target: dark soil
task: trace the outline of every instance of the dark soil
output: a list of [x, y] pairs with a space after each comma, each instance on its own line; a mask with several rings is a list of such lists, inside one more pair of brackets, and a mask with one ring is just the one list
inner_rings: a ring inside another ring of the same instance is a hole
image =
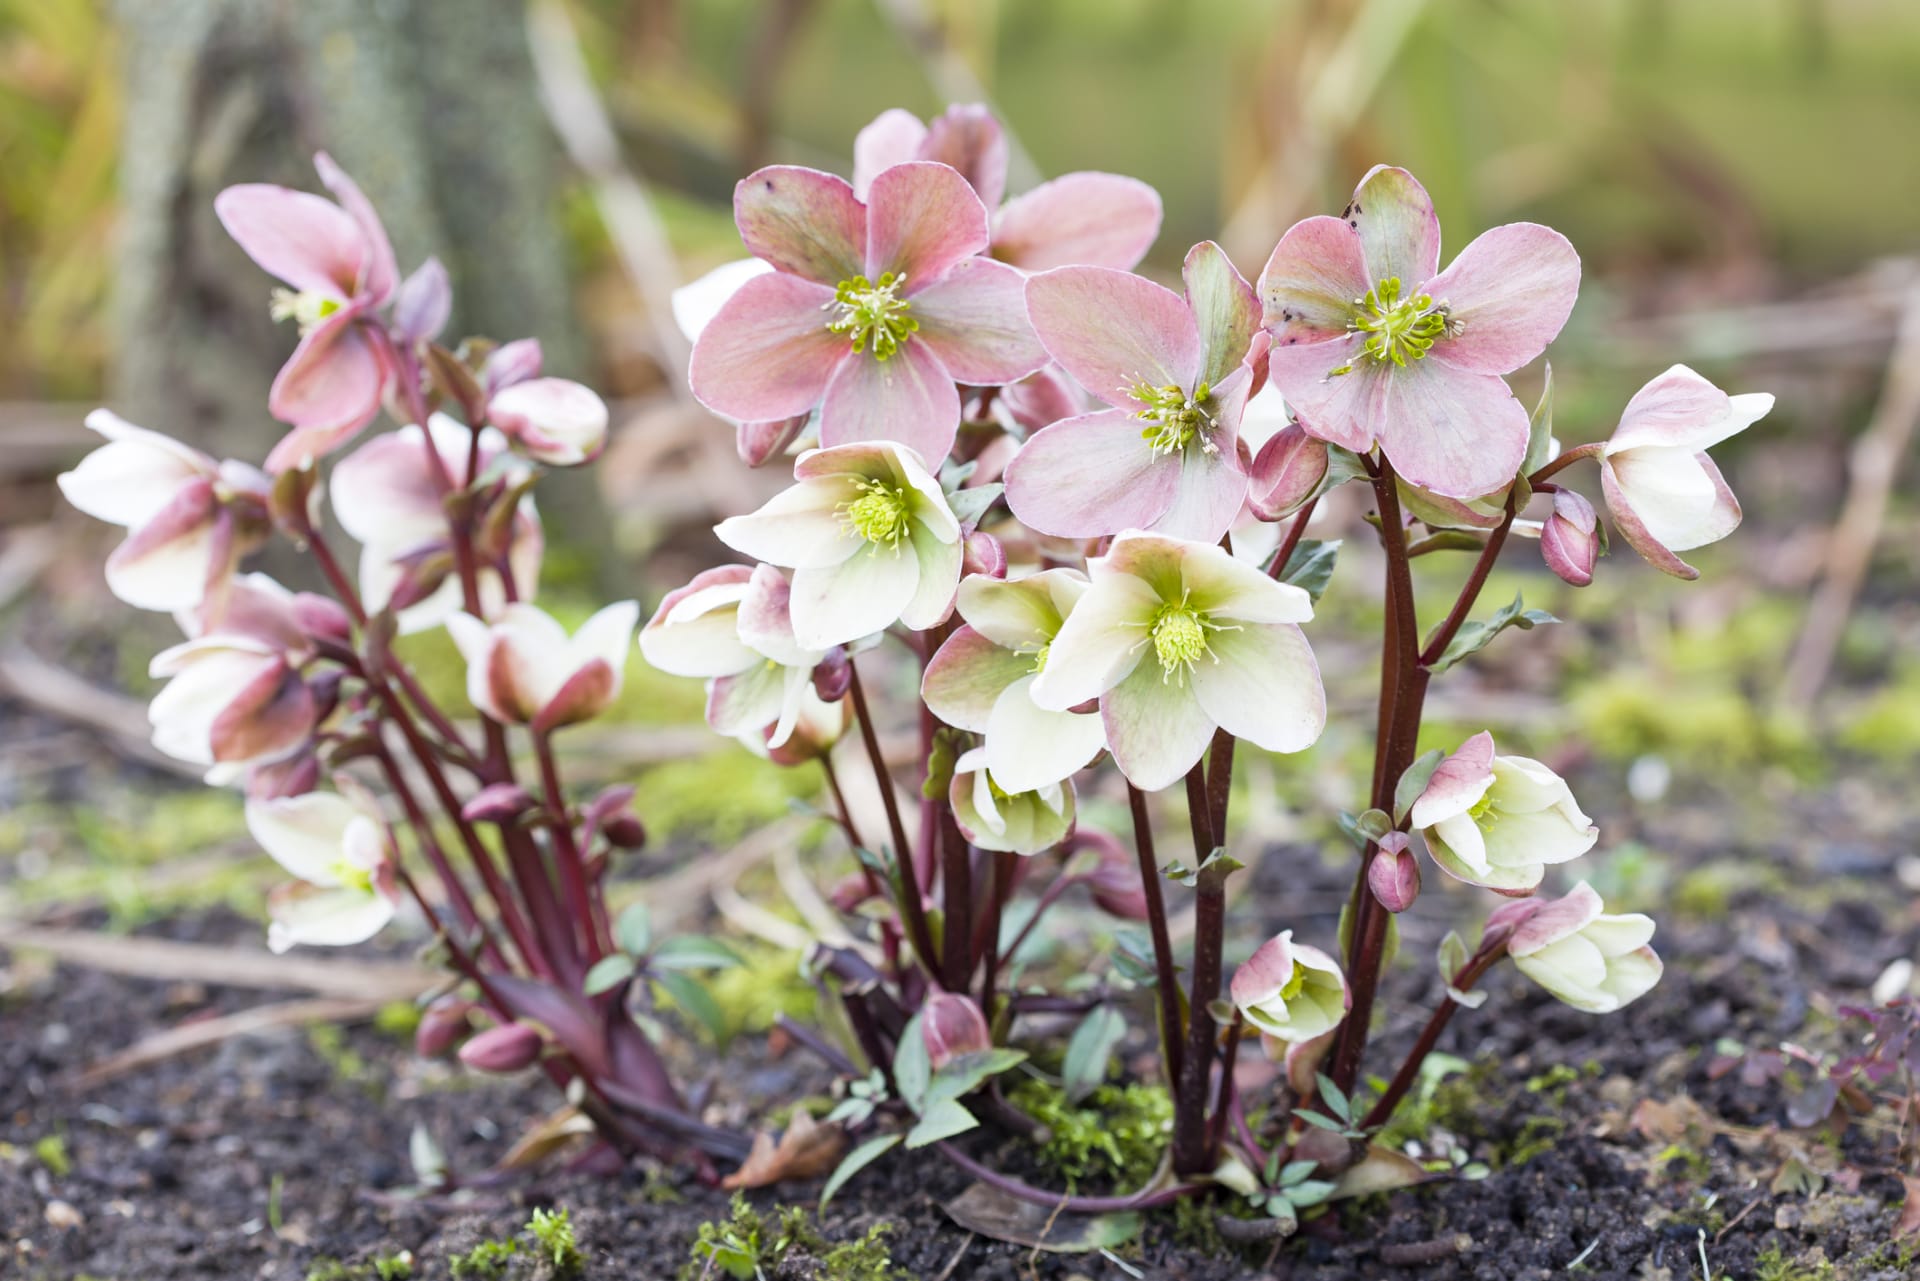
[[[1838, 1006], [1857, 1001], [1890, 959], [1913, 956], [1920, 939], [1913, 896], [1897, 873], [1911, 843], [1873, 809], [1903, 805], [1892, 784], [1886, 789], [1776, 797], [1751, 821], [1730, 797], [1705, 796], [1644, 821], [1620, 813], [1601, 820], [1680, 856], [1674, 874], [1699, 863], [1766, 870], [1713, 901], [1662, 914], [1666, 980], [1645, 1000], [1611, 1020], [1585, 1016], [1543, 998], [1509, 970], [1496, 972], [1489, 1006], [1456, 1019], [1441, 1047], [1486, 1067], [1454, 1078], [1437, 1094], [1428, 1133], [1493, 1167], [1485, 1179], [1459, 1178], [1339, 1207], [1270, 1257], [1266, 1246], [1242, 1256], [1183, 1245], [1172, 1214], [1158, 1215], [1122, 1259], [1039, 1254], [956, 1230], [940, 1207], [969, 1181], [935, 1156], [891, 1158], [859, 1177], [835, 1200], [819, 1226], [835, 1242], [888, 1223], [894, 1261], [915, 1278], [1293, 1278], [1304, 1281], [1404, 1278], [1700, 1277], [1702, 1241], [1715, 1279], [1753, 1277], [1763, 1254], [1811, 1269], [1772, 1276], [1891, 1278], [1920, 1275], [1891, 1242], [1902, 1194], [1897, 1139], [1882, 1112], [1834, 1132], [1785, 1129], [1789, 1086], [1709, 1073], [1715, 1044], [1839, 1046]], [[81, 1097], [62, 1083], [69, 1073], [160, 1028], [267, 1000], [260, 992], [142, 982], [14, 958], [0, 1000], [0, 1221], [12, 1241], [0, 1274], [31, 1278], [307, 1278], [324, 1259], [366, 1264], [406, 1249], [420, 1278], [448, 1277], [450, 1259], [485, 1239], [513, 1237], [536, 1204], [569, 1209], [593, 1278], [673, 1278], [702, 1223], [726, 1215], [727, 1195], [657, 1171], [611, 1176], [555, 1171], [513, 1188], [412, 1201], [409, 1133], [424, 1126], [460, 1172], [484, 1170], [553, 1099], [542, 1082], [483, 1080], [419, 1060], [397, 1038], [362, 1026], [332, 1044], [301, 1029], [248, 1038], [136, 1073]], [[715, 1075], [725, 1105], [752, 1114], [819, 1085], [816, 1066], [757, 1037], [740, 1043]], [[1317, 930], [1309, 904], [1336, 898], [1341, 875], [1304, 850], [1281, 850], [1261, 863], [1253, 882], [1265, 915]], [[1459, 898], [1434, 887], [1405, 922], [1406, 956], [1391, 982], [1425, 1006], [1432, 945]], [[158, 933], [228, 941], [253, 934], [256, 924], [225, 915], [172, 921]], [[978, 1138], [982, 1158], [1044, 1181], [1017, 1140]], [[1380, 1042], [1389, 1052], [1410, 1041], [1417, 1007], [1406, 1004]], [[814, 1202], [815, 1186], [754, 1194], [757, 1206]], [[64, 1140], [64, 1172], [35, 1151], [50, 1134]], [[538, 1276], [524, 1242], [510, 1277]]]

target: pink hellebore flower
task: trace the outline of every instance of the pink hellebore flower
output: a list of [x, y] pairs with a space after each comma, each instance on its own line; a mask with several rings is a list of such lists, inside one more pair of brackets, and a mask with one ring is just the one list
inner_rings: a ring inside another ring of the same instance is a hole
[[[775, 269], [762, 259], [749, 257], [721, 264], [694, 281], [673, 291], [670, 304], [677, 324], [689, 342], [696, 342], [723, 305], [748, 281]], [[743, 461], [756, 468], [785, 453], [802, 435], [813, 419], [810, 412], [766, 422], [736, 422], [736, 449]]]
[[636, 602], [624, 601], [605, 607], [586, 621], [570, 639], [559, 622], [531, 603], [507, 605], [490, 624], [463, 612], [447, 619], [448, 630], [468, 665], [467, 686], [470, 702], [490, 719], [503, 724], [525, 724], [542, 734], [595, 717], [620, 693], [627, 654], [640, 611]]
[[1739, 504], [1705, 450], [1746, 429], [1772, 410], [1774, 396], [1762, 392], [1728, 396], [1685, 365], [1675, 365], [1640, 389], [1629, 402], [1614, 433], [1603, 448], [1601, 470], [1604, 498], [1622, 536], [1648, 563], [1677, 578], [1696, 579], [1699, 572], [1675, 554], [1718, 541], [1736, 529], [1742, 516]]
[[1406, 170], [1379, 166], [1363, 177], [1343, 217], [1316, 216], [1297, 223], [1284, 234], [1258, 282], [1266, 326], [1274, 336], [1269, 375], [1311, 433], [1363, 455], [1379, 444], [1400, 476], [1441, 495], [1468, 500], [1493, 493], [1512, 483], [1525, 456], [1530, 417], [1500, 377], [1534, 360], [1560, 331], [1574, 304], [1580, 277], [1579, 258], [1563, 235], [1534, 223], [1515, 223], [1493, 228], [1470, 243], [1444, 272], [1439, 272], [1440, 227], [1426, 191]]
[[107, 584], [118, 598], [138, 608], [168, 611], [191, 610], [221, 595], [241, 556], [265, 542], [270, 528], [266, 509], [272, 482], [255, 468], [236, 461], [222, 462], [159, 433], [136, 426], [103, 409], [88, 414], [86, 425], [108, 440], [57, 480], [63, 494], [79, 511], [130, 530], [128, 536], [106, 561]]
[[1136, 179], [1103, 172], [1073, 172], [1044, 183], [1003, 204], [1009, 155], [1002, 128], [984, 105], [953, 105], [927, 124], [898, 108], [884, 112], [860, 132], [854, 144], [853, 188], [863, 200], [876, 175], [893, 165], [916, 160], [943, 162], [962, 173], [992, 215], [991, 256], [1029, 272], [1076, 264], [1132, 269], [1158, 236], [1162, 215], [1161, 199], [1152, 187]]
[[1295, 752], [1312, 745], [1325, 726], [1326, 704], [1317, 663], [1297, 624], [1312, 618], [1310, 599], [1302, 589], [1275, 581], [1216, 546], [1130, 530], [1114, 540], [1106, 556], [1090, 561], [1091, 585], [1052, 641], [1046, 665], [1030, 689], [1039, 707], [1062, 712], [1098, 697], [1109, 749], [1122, 773], [1142, 790], [1158, 790], [1179, 780], [1203, 756], [1217, 727], [1268, 751]]
[[576, 382], [557, 378], [536, 378], [515, 383], [492, 396], [488, 403], [488, 420], [525, 455], [548, 466], [571, 467], [594, 461], [605, 447], [610, 419], [605, 402], [590, 389]]
[[1641, 914], [1605, 914], [1602, 899], [1585, 881], [1562, 898], [1548, 901], [1527, 900], [1498, 910], [1488, 921], [1489, 929], [1500, 923], [1516, 923], [1506, 950], [1521, 971], [1566, 1004], [1590, 1013], [1609, 1013], [1641, 997], [1658, 982], [1664, 967], [1649, 945], [1656, 926], [1651, 918]]
[[981, 849], [1032, 856], [1053, 848], [1072, 833], [1076, 815], [1075, 792], [1071, 781], [1057, 780], [1026, 791], [1014, 791], [993, 775], [984, 748], [973, 748], [956, 760], [949, 798], [955, 820], [970, 843]]
[[723, 304], [694, 345], [688, 376], [693, 392], [710, 410], [741, 422], [787, 420], [819, 406], [821, 443], [828, 447], [881, 439], [907, 444], [932, 461], [945, 457], [957, 434], [961, 405], [956, 383], [998, 386], [1034, 372], [1045, 360], [1026, 318], [1020, 272], [979, 255], [988, 244], [987, 212], [961, 175], [943, 164], [917, 162], [893, 166], [876, 177], [864, 205], [844, 179], [791, 165], [763, 168], [737, 185], [735, 217], [747, 248], [777, 270], [748, 280]]
[[279, 865], [299, 880], [270, 894], [268, 948], [278, 954], [296, 945], [346, 946], [362, 942], [379, 932], [393, 917], [398, 899], [390, 836], [364, 795], [354, 801], [337, 794], [316, 792], [282, 799], [248, 801], [246, 822], [254, 838]]
[[1241, 415], [1261, 376], [1267, 347], [1254, 293], [1216, 244], [1196, 245], [1185, 262], [1185, 298], [1142, 278], [1105, 267], [1063, 267], [1034, 276], [1027, 284], [1028, 310], [1043, 345], [1061, 367], [1108, 407], [1049, 425], [1031, 438], [1007, 468], [1007, 499], [1015, 515], [1039, 533], [1083, 539], [1135, 528], [1216, 543], [1239, 516], [1249, 485], [1237, 442]]
[[274, 295], [275, 319], [294, 319], [300, 326], [301, 340], [273, 383], [268, 404], [274, 416], [295, 427], [267, 456], [266, 469], [275, 474], [327, 454], [363, 429], [378, 414], [385, 389], [393, 376], [391, 348], [375, 311], [391, 298], [398, 282], [394, 252], [379, 218], [357, 185], [323, 152], [315, 156], [315, 167], [338, 204], [316, 195], [269, 184], [245, 184], [226, 189], [215, 199], [215, 210], [224, 226], [256, 264], [291, 287]]
[[[455, 570], [445, 507], [417, 425], [411, 425], [369, 440], [339, 462], [331, 476], [330, 495], [341, 528], [362, 544], [358, 586], [368, 611], [377, 611], [398, 600], [400, 632], [409, 634], [437, 627], [461, 607], [462, 588]], [[529, 599], [536, 590], [543, 549], [541, 525], [531, 495], [522, 495], [513, 517], [507, 557], [518, 599]], [[473, 437], [471, 429], [444, 415], [433, 414], [428, 428], [432, 444], [456, 487], [464, 488], [474, 479], [466, 473]], [[508, 443], [497, 430], [482, 429], [475, 476], [498, 474], [506, 487], [515, 486], [529, 475], [525, 464], [510, 459], [495, 472]], [[508, 595], [497, 565], [483, 562], [478, 568], [482, 609], [491, 615], [507, 602]]]
[[1266, 1036], [1290, 1045], [1309, 1041], [1326, 1033], [1343, 1021], [1351, 1005], [1351, 995], [1341, 970], [1334, 960], [1316, 947], [1293, 943], [1290, 929], [1265, 942], [1236, 970], [1230, 984], [1230, 999], [1248, 1023]]
[[1590, 850], [1598, 838], [1598, 830], [1579, 807], [1563, 779], [1535, 759], [1496, 755], [1492, 735], [1481, 731], [1443, 761], [1410, 809], [1410, 825], [1420, 832], [1440, 869], [1467, 883], [1515, 896], [1530, 895], [1540, 885], [1547, 865], [1566, 862]]
[[896, 622], [918, 631], [944, 620], [952, 605], [964, 555], [962, 529], [936, 480], [911, 448], [883, 440], [808, 452], [795, 463], [796, 483], [751, 514], [726, 519], [714, 530], [722, 542], [745, 555], [792, 569], [790, 615], [797, 645], [822, 651], [881, 631]]
[[786, 577], [774, 567], [729, 565], [705, 571], [666, 597], [638, 635], [641, 653], [654, 668], [676, 675], [709, 678], [707, 720], [714, 731], [734, 737], [753, 736], [765, 750], [783, 747], [796, 727], [812, 693], [814, 668], [827, 656], [824, 649], [804, 649], [795, 641], [789, 608], [792, 589]]
[[956, 606], [966, 625], [955, 630], [927, 665], [921, 692], [928, 708], [945, 723], [985, 736], [985, 760], [997, 784], [1013, 793], [1029, 792], [1066, 779], [1088, 765], [1105, 746], [1104, 731], [1098, 714], [1041, 709], [1032, 699], [1032, 686], [1047, 664], [1050, 645], [1088, 586], [1086, 575], [1061, 567], [1007, 582], [976, 574], [961, 581]]

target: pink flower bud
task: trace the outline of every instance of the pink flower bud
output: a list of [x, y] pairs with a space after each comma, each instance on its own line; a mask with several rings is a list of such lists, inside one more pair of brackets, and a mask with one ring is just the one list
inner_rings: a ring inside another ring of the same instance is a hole
[[307, 684], [313, 700], [315, 725], [321, 724], [337, 709], [345, 674], [338, 668], [328, 668], [309, 678]]
[[291, 603], [293, 617], [300, 629], [315, 640], [328, 641], [343, 645], [350, 643], [352, 635], [351, 619], [343, 607], [332, 599], [312, 593], [302, 592], [294, 594]]
[[480, 1071], [503, 1074], [521, 1070], [535, 1062], [541, 1053], [543, 1042], [539, 1032], [525, 1024], [513, 1023], [489, 1029], [474, 1036], [461, 1046], [458, 1056], [462, 1064]]
[[398, 337], [408, 344], [436, 338], [448, 323], [451, 309], [451, 287], [446, 269], [436, 257], [430, 257], [401, 283], [395, 295], [393, 317], [394, 328]]
[[608, 842], [614, 847], [629, 850], [636, 850], [645, 846], [647, 839], [647, 831], [642, 821], [628, 809], [613, 816], [604, 823], [602, 830]]
[[1578, 492], [1561, 488], [1555, 490], [1553, 512], [1541, 529], [1540, 540], [1543, 559], [1549, 569], [1572, 586], [1581, 587], [1590, 584], [1599, 548], [1596, 513], [1589, 501]]
[[593, 391], [579, 383], [557, 378], [540, 378], [521, 382], [494, 395], [487, 408], [490, 422], [513, 441], [521, 453], [550, 466], [576, 466], [596, 459], [605, 447], [610, 418], [605, 402]]
[[1278, 520], [1294, 513], [1312, 497], [1328, 471], [1328, 449], [1324, 441], [1309, 436], [1297, 422], [1290, 422], [1263, 445], [1254, 461], [1248, 495], [1249, 505], [1262, 520]]
[[415, 1045], [416, 1053], [425, 1058], [438, 1058], [450, 1052], [471, 1030], [470, 1013], [473, 1007], [472, 1002], [448, 994], [433, 1001], [424, 1011], [416, 1028]]
[[783, 455], [807, 424], [808, 415], [767, 422], [743, 422], [738, 425], [736, 433], [736, 447], [739, 457], [750, 467], [758, 468]]
[[812, 679], [815, 692], [823, 701], [830, 703], [838, 702], [847, 695], [851, 678], [851, 663], [844, 646], [836, 646], [813, 668]]
[[480, 822], [504, 825], [512, 822], [534, 806], [533, 798], [523, 789], [515, 784], [502, 782], [489, 785], [477, 793], [464, 804], [461, 810], [462, 819], [469, 822]]
[[962, 575], [980, 574], [997, 579], [1004, 579], [1007, 571], [1007, 558], [1005, 550], [1000, 540], [992, 535], [977, 531], [967, 536], [964, 545]]
[[1419, 864], [1409, 847], [1409, 839], [1405, 833], [1391, 832], [1378, 842], [1378, 848], [1368, 866], [1368, 884], [1375, 898], [1390, 912], [1397, 913], [1407, 910], [1418, 896], [1421, 882]]
[[831, 889], [828, 896], [830, 902], [839, 912], [850, 913], [876, 897], [872, 882], [866, 875], [856, 872], [842, 877]]
[[255, 766], [248, 771], [245, 794], [252, 800], [270, 800], [303, 795], [312, 791], [318, 785], [320, 770], [318, 759], [309, 748], [284, 760]]
[[539, 376], [543, 363], [543, 353], [539, 340], [530, 338], [508, 342], [493, 351], [488, 358], [482, 371], [486, 389], [491, 395]]
[[1109, 914], [1122, 920], [1141, 921], [1149, 918], [1149, 908], [1136, 856], [1107, 833], [1082, 828], [1076, 835], [1074, 843], [1077, 847], [1096, 849], [1100, 858], [1088, 881], [1088, 885], [1096, 905]]
[[935, 994], [926, 1001], [921, 1013], [921, 1034], [932, 1068], [937, 1071], [959, 1057], [992, 1049], [991, 1034], [978, 1004], [970, 996], [944, 992]]

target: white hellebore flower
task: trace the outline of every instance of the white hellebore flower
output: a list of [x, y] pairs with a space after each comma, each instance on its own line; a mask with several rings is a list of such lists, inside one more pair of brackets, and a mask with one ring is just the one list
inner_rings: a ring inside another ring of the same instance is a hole
[[1580, 809], [1564, 780], [1538, 761], [1522, 757], [1496, 755], [1490, 732], [1475, 735], [1442, 762], [1410, 810], [1410, 825], [1421, 833], [1438, 867], [1465, 882], [1514, 896], [1529, 895], [1541, 884], [1546, 865], [1566, 862], [1590, 850], [1598, 838], [1597, 828]]
[[927, 665], [921, 692], [928, 708], [947, 724], [985, 736], [985, 759], [996, 783], [1013, 793], [1029, 792], [1066, 779], [1089, 764], [1105, 746], [1104, 729], [1098, 714], [1044, 709], [1033, 701], [1032, 686], [1047, 664], [1052, 642], [1090, 583], [1077, 569], [1050, 569], [1010, 582], [975, 573], [960, 582], [956, 609], [967, 624], [956, 629]]
[[962, 530], [939, 485], [914, 450], [894, 442], [864, 442], [808, 452], [795, 462], [796, 483], [751, 514], [729, 518], [715, 528], [721, 541], [747, 556], [792, 569], [790, 612], [796, 643], [808, 649], [826, 649], [877, 633], [897, 622], [921, 631], [945, 619], [953, 602], [963, 559]]
[[462, 612], [447, 619], [448, 630], [468, 664], [467, 689], [471, 703], [488, 717], [501, 724], [525, 724], [541, 734], [597, 716], [620, 694], [628, 648], [640, 613], [636, 601], [625, 601], [607, 606], [588, 619], [570, 639], [559, 622], [535, 605], [517, 602], [502, 609], [490, 624]]
[[1322, 950], [1293, 942], [1291, 930], [1282, 932], [1258, 948], [1235, 972], [1230, 984], [1231, 1001], [1248, 1023], [1265, 1035], [1291, 1045], [1309, 1041], [1332, 1030], [1345, 1018], [1351, 1003], [1350, 991], [1338, 964]]
[[1031, 791], [1010, 792], [993, 776], [985, 748], [973, 748], [957, 759], [949, 794], [955, 820], [968, 841], [982, 849], [1031, 856], [1055, 847], [1072, 832], [1075, 821], [1075, 795], [1071, 782], [1055, 780]]
[[341, 946], [362, 942], [377, 933], [393, 917], [397, 898], [389, 837], [383, 823], [361, 804], [337, 794], [316, 792], [273, 800], [251, 800], [246, 807], [246, 820], [253, 837], [280, 866], [299, 880], [276, 889], [270, 897], [269, 949], [279, 954], [298, 944]]
[[239, 461], [222, 462], [159, 433], [133, 425], [104, 409], [89, 413], [85, 424], [108, 441], [56, 480], [68, 502], [92, 517], [128, 528], [128, 537], [105, 562], [108, 586], [119, 599], [138, 608], [167, 611], [194, 610], [222, 590], [242, 554], [264, 543], [269, 531], [267, 501], [272, 483], [261, 471]]
[[1297, 586], [1279, 583], [1215, 545], [1131, 530], [1116, 537], [1106, 556], [1090, 561], [1091, 584], [1049, 646], [1047, 662], [1030, 689], [1038, 707], [1064, 712], [1097, 697], [1109, 749], [1122, 773], [1141, 789], [1156, 790], [1176, 782], [1201, 759], [1217, 727], [1268, 751], [1295, 752], [1312, 745], [1324, 727], [1327, 707], [1316, 660], [1297, 624], [1312, 618], [1311, 598]]
[[1508, 943], [1508, 953], [1521, 971], [1566, 1004], [1590, 1013], [1609, 1013], [1639, 998], [1657, 984], [1664, 965], [1648, 944], [1656, 928], [1652, 919], [1642, 914], [1605, 914], [1602, 899], [1585, 881], [1562, 898], [1542, 903], [1515, 904], [1494, 915], [1490, 927], [1506, 912], [1521, 918]]
[[1649, 563], [1675, 577], [1692, 580], [1699, 573], [1676, 554], [1726, 538], [1742, 519], [1741, 507], [1706, 450], [1751, 426], [1771, 410], [1775, 397], [1763, 392], [1729, 396], [1685, 365], [1676, 365], [1646, 384], [1629, 402], [1612, 437], [1605, 443], [1601, 464], [1603, 495], [1622, 537]]
[[813, 670], [826, 655], [826, 650], [802, 648], [794, 638], [789, 609], [791, 586], [782, 572], [766, 564], [754, 568], [732, 564], [705, 571], [667, 596], [638, 635], [642, 654], [653, 667], [678, 676], [709, 678], [707, 721], [715, 731], [767, 748], [783, 747], [805, 711], [818, 700], [812, 689]]

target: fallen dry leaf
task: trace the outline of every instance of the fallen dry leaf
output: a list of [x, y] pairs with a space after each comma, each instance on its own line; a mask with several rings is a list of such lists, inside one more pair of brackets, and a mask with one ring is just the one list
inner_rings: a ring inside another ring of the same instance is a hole
[[1896, 1240], [1920, 1233], [1920, 1177], [1902, 1175], [1902, 1180], [1905, 1190], [1905, 1198], [1900, 1218], [1894, 1228], [1893, 1235]]
[[1687, 1095], [1680, 1095], [1670, 1100], [1643, 1099], [1634, 1107], [1630, 1120], [1630, 1127], [1654, 1142], [1664, 1145], [1687, 1144], [1695, 1148], [1702, 1148], [1723, 1128], [1721, 1123]]
[[729, 1190], [762, 1188], [781, 1181], [800, 1181], [825, 1175], [836, 1166], [847, 1145], [846, 1134], [836, 1125], [821, 1125], [804, 1111], [796, 1111], [787, 1129], [776, 1142], [770, 1132], [762, 1131], [755, 1135], [751, 1150], [741, 1167], [722, 1181], [722, 1188]]

